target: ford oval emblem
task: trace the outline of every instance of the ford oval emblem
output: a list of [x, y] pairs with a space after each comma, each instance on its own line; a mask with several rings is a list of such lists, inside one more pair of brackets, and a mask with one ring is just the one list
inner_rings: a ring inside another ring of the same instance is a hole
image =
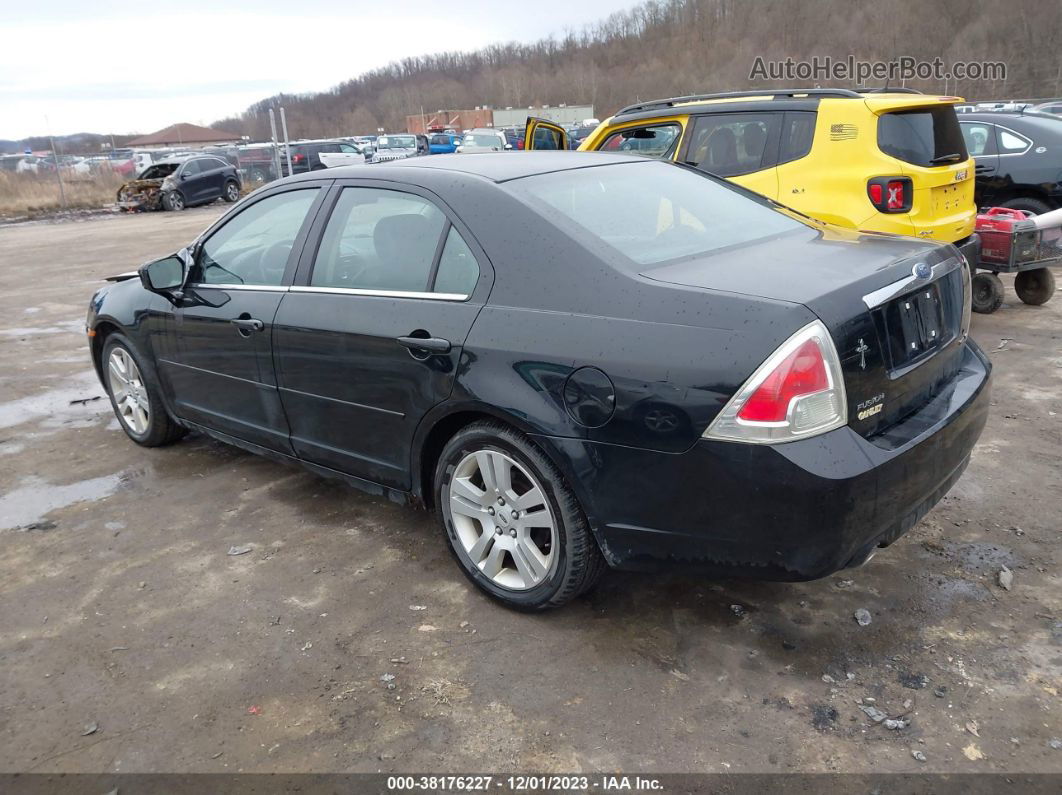
[[932, 268], [927, 263], [921, 262], [914, 265], [912, 272], [913, 276], [919, 279], [929, 279], [932, 275]]

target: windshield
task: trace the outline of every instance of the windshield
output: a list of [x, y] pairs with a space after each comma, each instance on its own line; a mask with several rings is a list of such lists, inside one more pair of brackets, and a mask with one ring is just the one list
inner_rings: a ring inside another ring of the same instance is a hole
[[878, 123], [878, 143], [880, 150], [891, 156], [912, 164], [926, 167], [944, 165], [965, 161], [968, 156], [954, 108], [950, 105], [941, 107], [923, 108], [881, 114]]
[[377, 149], [406, 149], [415, 148], [416, 144], [415, 136], [410, 135], [406, 136], [392, 136], [382, 137], [377, 140]]
[[470, 133], [465, 135], [462, 143], [466, 146], [501, 147], [505, 145], [500, 136], [493, 134], [474, 134]]
[[150, 166], [140, 175], [139, 179], [162, 179], [172, 174], [180, 165], [176, 163], [162, 163]]
[[654, 264], [673, 259], [707, 254], [721, 249], [745, 245], [784, 233], [809, 229], [805, 225], [771, 207], [768, 203], [701, 173], [670, 164], [650, 161], [561, 171], [514, 180], [506, 184], [511, 191], [558, 226], [589, 242], [600, 242], [640, 265]]

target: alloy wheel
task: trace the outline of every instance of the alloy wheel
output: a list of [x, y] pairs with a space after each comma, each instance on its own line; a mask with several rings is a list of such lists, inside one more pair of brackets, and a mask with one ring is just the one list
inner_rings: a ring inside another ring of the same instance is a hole
[[227, 188], [227, 197], [230, 202], [235, 202], [239, 197], [239, 191], [238, 187], [234, 184], [230, 183]]
[[147, 390], [138, 367], [127, 350], [121, 347], [115, 347], [110, 354], [108, 362], [108, 381], [119, 419], [134, 433], [140, 435], [146, 433], [150, 422], [150, 403]]
[[496, 450], [481, 450], [465, 456], [457, 466], [449, 483], [449, 509], [459, 548], [475, 567], [499, 587], [520, 591], [531, 589], [546, 580], [556, 567], [558, 538], [557, 524], [544, 489], [528, 469], [506, 454]]

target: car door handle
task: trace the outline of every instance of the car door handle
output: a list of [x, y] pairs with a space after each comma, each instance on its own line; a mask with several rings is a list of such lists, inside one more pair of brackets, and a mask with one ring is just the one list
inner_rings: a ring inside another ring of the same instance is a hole
[[440, 338], [426, 337], [401, 336], [397, 338], [397, 342], [408, 349], [416, 351], [426, 351], [436, 354], [444, 354], [449, 352], [452, 348], [450, 341]]
[[250, 318], [237, 318], [230, 321], [242, 333], [254, 331], [259, 332], [264, 329], [264, 324], [261, 320]]
[[975, 174], [985, 174], [993, 172], [995, 170], [994, 166], [987, 164], [979, 164], [975, 166]]

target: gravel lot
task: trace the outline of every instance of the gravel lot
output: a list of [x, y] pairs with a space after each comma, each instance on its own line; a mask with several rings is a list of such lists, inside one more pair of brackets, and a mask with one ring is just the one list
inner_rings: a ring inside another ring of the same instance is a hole
[[[215, 208], [0, 229], [0, 771], [426, 771], [847, 771], [1062, 772], [1062, 598], [1059, 545], [1062, 527], [1062, 295], [1042, 308], [1023, 306], [1009, 290], [1005, 307], [993, 316], [975, 316], [973, 332], [996, 363], [992, 417], [966, 474], [950, 495], [908, 535], [862, 568], [808, 584], [770, 584], [610, 573], [594, 593], [561, 611], [536, 617], [507, 612], [473, 591], [451, 560], [433, 518], [194, 435], [169, 449], [141, 450], [122, 435], [89, 365], [83, 329], [86, 302], [102, 278], [183, 246], [224, 209]], [[872, 707], [908, 726], [891, 729], [867, 716]], [[1005, 565], [1014, 575], [1009, 592], [996, 579]], [[869, 610], [873, 623], [861, 627], [853, 617], [858, 608]], [[230, 546], [250, 544], [250, 554], [228, 556]]]

